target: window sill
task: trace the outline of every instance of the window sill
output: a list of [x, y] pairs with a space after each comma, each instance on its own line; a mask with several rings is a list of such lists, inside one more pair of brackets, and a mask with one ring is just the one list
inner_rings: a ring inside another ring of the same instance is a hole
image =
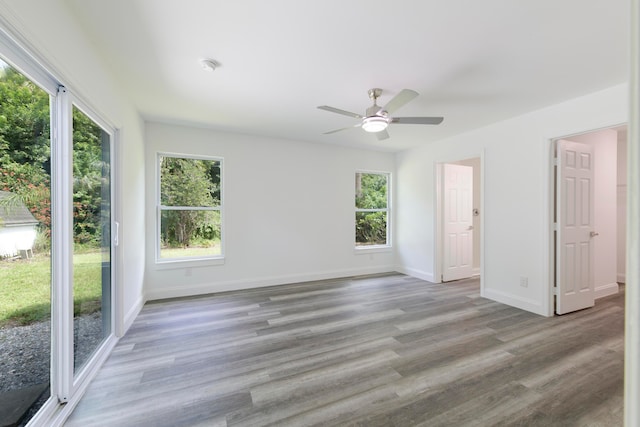
[[155, 264], [156, 270], [166, 270], [187, 268], [200, 267], [208, 267], [213, 266], [224, 265], [225, 261], [225, 257], [218, 257], [214, 258], [208, 258], [178, 259], [156, 260]]
[[354, 253], [357, 254], [361, 254], [368, 253], [366, 254], [375, 253], [393, 252], [393, 247], [388, 245], [376, 245], [372, 246], [358, 246], [354, 248]]

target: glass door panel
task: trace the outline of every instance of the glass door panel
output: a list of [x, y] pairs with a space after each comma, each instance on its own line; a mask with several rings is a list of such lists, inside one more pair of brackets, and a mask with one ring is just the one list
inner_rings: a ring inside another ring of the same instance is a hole
[[110, 135], [74, 105], [73, 110], [73, 242], [74, 350], [74, 373], [77, 373], [111, 332], [111, 203], [110, 154], [111, 146]]
[[18, 71], [0, 60], [0, 403], [0, 425], [12, 425], [29, 420], [45, 402], [50, 395], [51, 313], [51, 190], [50, 98], [48, 94]]

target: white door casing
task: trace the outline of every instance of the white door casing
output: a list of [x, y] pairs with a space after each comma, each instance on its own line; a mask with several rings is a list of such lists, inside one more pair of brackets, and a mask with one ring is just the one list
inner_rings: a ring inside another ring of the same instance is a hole
[[451, 164], [444, 164], [442, 169], [443, 201], [443, 257], [442, 280], [443, 282], [472, 277], [473, 271], [473, 167]]
[[595, 299], [593, 269], [593, 238], [598, 235], [594, 231], [594, 199], [594, 162], [592, 149], [589, 145], [560, 139], [557, 144], [556, 213], [557, 228], [556, 245], [556, 314], [563, 314], [593, 306]]

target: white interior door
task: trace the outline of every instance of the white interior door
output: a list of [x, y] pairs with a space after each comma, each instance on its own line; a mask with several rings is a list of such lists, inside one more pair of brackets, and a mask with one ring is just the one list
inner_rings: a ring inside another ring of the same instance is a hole
[[473, 259], [473, 167], [451, 164], [444, 164], [442, 181], [443, 185], [443, 258], [442, 281], [449, 281], [472, 277]]
[[594, 220], [594, 186], [593, 153], [590, 145], [564, 140], [560, 140], [557, 146], [556, 217], [557, 225], [556, 248], [556, 314], [562, 314], [594, 306], [593, 249], [593, 239], [597, 234], [593, 230]]

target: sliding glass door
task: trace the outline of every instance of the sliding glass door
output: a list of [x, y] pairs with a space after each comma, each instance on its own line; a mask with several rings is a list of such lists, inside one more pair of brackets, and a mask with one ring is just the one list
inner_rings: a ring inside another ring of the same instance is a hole
[[74, 372], [78, 373], [90, 357], [101, 344], [111, 333], [111, 201], [111, 135], [74, 105], [72, 110], [73, 144], [73, 270]]
[[0, 28], [0, 403], [0, 425], [50, 425], [49, 420], [62, 409], [61, 403], [74, 401], [115, 342], [113, 322], [114, 279], [114, 214], [113, 167], [115, 130], [15, 45]]

